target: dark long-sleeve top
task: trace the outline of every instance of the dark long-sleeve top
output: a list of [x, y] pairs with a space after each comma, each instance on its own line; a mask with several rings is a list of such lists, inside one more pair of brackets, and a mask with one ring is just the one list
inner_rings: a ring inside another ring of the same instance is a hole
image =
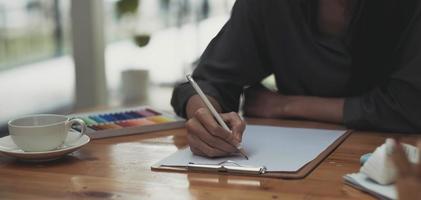
[[[257, 84], [270, 74], [274, 74], [279, 92], [285, 95], [300, 95], [326, 97], [345, 97], [343, 112], [344, 123], [348, 128], [404, 132], [421, 132], [421, 0], [360, 0], [355, 8], [347, 29], [341, 35], [329, 36], [318, 33], [314, 13], [313, 0], [236, 0], [231, 17], [204, 52], [197, 67], [194, 71], [193, 76], [206, 94], [216, 99], [220, 104], [224, 111], [237, 111], [240, 95], [244, 86]], [[182, 83], [175, 88], [171, 102], [177, 114], [184, 117], [187, 100], [196, 93], [188, 83]]]

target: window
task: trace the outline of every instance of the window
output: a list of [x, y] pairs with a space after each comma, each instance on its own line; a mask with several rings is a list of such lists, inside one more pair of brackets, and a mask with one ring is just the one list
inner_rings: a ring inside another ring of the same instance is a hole
[[0, 71], [27, 63], [61, 55], [65, 52], [69, 51], [69, 7], [69, 2], [64, 0], [13, 0], [15, 1], [0, 0]]
[[[105, 61], [106, 65], [107, 81], [112, 106], [121, 103], [120, 73], [127, 69], [145, 69], [149, 71], [151, 86], [167, 86], [162, 94], [154, 89], [150, 91], [163, 102], [151, 101], [155, 106], [169, 110], [169, 97], [174, 83], [183, 79], [185, 73], [191, 70], [195, 62], [209, 42], [216, 34], [228, 18], [234, 0], [103, 0], [104, 10], [104, 29], [106, 40]], [[74, 102], [75, 80], [73, 59], [71, 52], [70, 8], [72, 1], [66, 0], [0, 0], [0, 99], [0, 126], [15, 116], [34, 113], [55, 112], [63, 107], [71, 108]]]
[[0, 111], [0, 127], [13, 117], [34, 113], [54, 112], [61, 111], [65, 107], [69, 108], [73, 102], [74, 76], [73, 59], [68, 55], [70, 52], [70, 33], [70, 1], [66, 0], [0, 0]]
[[[171, 85], [183, 78], [185, 73], [191, 70], [194, 63], [199, 57], [207, 45], [220, 29], [229, 17], [234, 0], [118, 0], [112, 1], [108, 0], [106, 4], [105, 12], [106, 22], [105, 26], [107, 37], [109, 42], [106, 49], [107, 78], [109, 83], [109, 87], [113, 90], [118, 90], [121, 70], [129, 69], [146, 69], [150, 71], [151, 81], [155, 84], [162, 84]], [[118, 4], [123, 1], [127, 1], [127, 5], [136, 5], [138, 10], [134, 11], [129, 9], [121, 15], [117, 9]], [[141, 39], [146, 36], [150, 37], [150, 41], [145, 45]], [[139, 3], [128, 3], [135, 1]]]

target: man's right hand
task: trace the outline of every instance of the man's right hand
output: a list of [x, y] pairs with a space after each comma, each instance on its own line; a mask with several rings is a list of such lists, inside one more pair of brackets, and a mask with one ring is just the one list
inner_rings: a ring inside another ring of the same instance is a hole
[[[243, 133], [245, 129], [245, 122], [241, 119], [237, 113], [233, 112], [220, 114], [223, 119], [230, 128], [232, 132], [226, 130], [220, 126], [211, 113], [201, 102], [194, 102], [196, 101], [202, 101], [196, 97], [192, 97], [188, 102], [187, 109], [190, 109], [190, 113], [188, 112], [190, 119], [186, 122], [187, 136], [191, 151], [195, 154], [208, 157], [217, 157], [228, 156], [238, 152], [236, 147], [241, 141]], [[192, 110], [196, 107], [197, 108], [193, 113]]]

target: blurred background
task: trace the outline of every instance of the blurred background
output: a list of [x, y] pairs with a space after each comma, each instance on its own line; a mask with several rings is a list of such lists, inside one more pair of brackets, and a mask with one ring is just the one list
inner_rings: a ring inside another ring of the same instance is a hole
[[197, 60], [207, 45], [228, 19], [234, 0], [70, 0], [0, 0], [0, 133], [7, 133], [7, 121], [18, 116], [36, 113], [55, 113], [64, 114], [104, 107], [121, 107], [135, 105], [150, 105], [160, 109], [171, 111], [170, 100], [172, 89], [177, 82], [184, 80], [184, 75], [193, 69]]

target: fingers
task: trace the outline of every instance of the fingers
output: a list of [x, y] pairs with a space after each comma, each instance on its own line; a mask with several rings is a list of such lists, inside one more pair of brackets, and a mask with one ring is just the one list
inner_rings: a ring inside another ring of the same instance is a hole
[[205, 108], [199, 108], [194, 114], [193, 118], [187, 121], [186, 126], [188, 134], [188, 141], [190, 145], [192, 152], [198, 155], [212, 157], [218, 157], [223, 156], [230, 155], [238, 151], [236, 147], [240, 142], [242, 138], [242, 135], [245, 129], [245, 123], [241, 119], [237, 113], [226, 113], [221, 115], [224, 121], [226, 121], [229, 126], [231, 131], [224, 129], [215, 119], [209, 110]]
[[217, 137], [228, 142], [229, 144], [234, 145], [238, 144], [239, 143], [235, 141], [234, 136], [231, 132], [228, 131], [221, 127], [214, 118], [213, 116], [208, 109], [203, 108], [196, 110], [195, 117], [202, 125], [207, 131], [209, 133], [214, 137]]
[[242, 141], [242, 138], [246, 125], [244, 121], [245, 120], [242, 120], [238, 114], [234, 112], [229, 112], [231, 113], [226, 113], [221, 115], [224, 121], [226, 121], [231, 129], [235, 139], [237, 140], [237, 143]]
[[193, 118], [187, 122], [186, 127], [188, 127], [188, 131], [192, 134], [199, 138], [201, 141], [205, 143], [211, 147], [222, 151], [227, 153], [231, 153], [236, 151], [235, 147], [229, 143], [218, 137], [216, 137], [209, 133], [197, 119]]
[[191, 148], [192, 152], [198, 155], [210, 157], [217, 157], [226, 156], [227, 154], [227, 153], [217, 149], [211, 147], [207, 144], [199, 139], [196, 135], [192, 134], [188, 134], [187, 137], [189, 143]]
[[392, 153], [392, 160], [393, 160], [398, 172], [398, 175], [401, 177], [405, 177], [410, 175], [412, 170], [410, 162], [409, 162], [406, 154], [402, 146], [399, 142], [395, 142], [394, 149]]
[[187, 121], [186, 126], [188, 133], [188, 141], [192, 152], [198, 155], [210, 157], [217, 157], [230, 155], [238, 151], [234, 145], [229, 141], [235, 141], [234, 137], [232, 133], [222, 128], [216, 121], [213, 116], [208, 109], [203, 108], [197, 110], [194, 114], [193, 118]]
[[195, 154], [200, 156], [207, 157], [207, 155], [201, 151], [201, 150], [196, 147], [192, 145], [190, 145], [190, 150]]

